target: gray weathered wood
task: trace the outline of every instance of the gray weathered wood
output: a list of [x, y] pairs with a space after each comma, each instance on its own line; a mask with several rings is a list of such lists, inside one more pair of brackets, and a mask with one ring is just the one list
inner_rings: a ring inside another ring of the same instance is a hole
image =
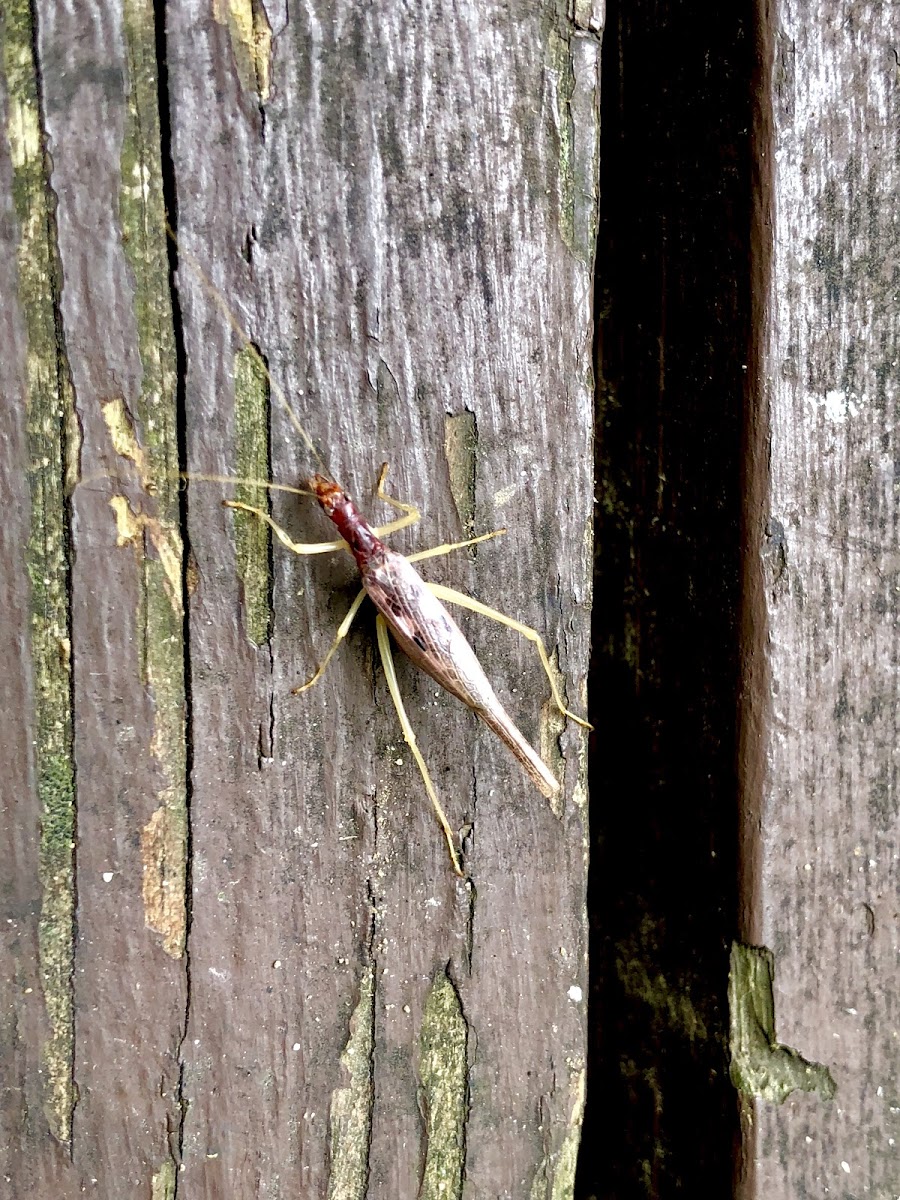
[[[335, 473], [365, 507], [380, 462], [391, 461], [390, 490], [422, 506], [424, 520], [397, 548], [425, 546], [505, 523], [506, 538], [429, 565], [429, 573], [537, 627], [548, 643], [570, 706], [584, 709], [591, 571], [591, 286], [597, 195], [599, 20], [582, 4], [571, 21], [551, 6], [283, 7], [185, 5], [167, 10], [165, 82], [172, 141], [157, 125], [155, 34], [148, 5], [111, 3], [93, 12], [42, 3], [6, 5], [2, 20], [4, 259], [3, 387], [18, 421], [2, 451], [3, 481], [18, 500], [3, 531], [3, 758], [19, 770], [6, 947], [14, 968], [3, 976], [4, 1166], [19, 1194], [285, 1195], [363, 1197], [570, 1195], [584, 1094], [586, 737], [554, 714], [533, 648], [494, 624], [462, 620], [514, 715], [566, 784], [555, 812], [467, 711], [399, 663], [408, 710], [453, 824], [464, 830], [468, 883], [456, 879], [394, 714], [364, 619], [309, 696], [289, 695], [324, 651], [354, 588], [349, 558], [298, 559], [268, 546], [220, 506], [224, 488], [195, 483], [182, 498], [174, 485], [180, 446], [192, 471], [266, 470], [291, 483], [315, 466], [198, 272], [197, 264], [237, 314]], [[310, 541], [331, 536], [310, 501], [274, 499], [275, 516]], [[162, 212], [164, 170], [179, 234], [177, 291], [170, 293]], [[51, 557], [26, 557], [28, 483]], [[39, 578], [50, 578], [59, 609], [30, 612]], [[39, 785], [60, 755], [76, 790]], [[38, 721], [53, 696], [53, 731]]]
[[736, 1040], [734, 1077], [745, 1093], [744, 1197], [895, 1196], [900, 1176], [897, 1080], [900, 1057], [896, 1025], [898, 842], [898, 454], [896, 430], [900, 382], [897, 265], [900, 192], [896, 150], [900, 95], [895, 38], [899, 6], [860, 0], [824, 7], [794, 0], [773, 5], [765, 13], [757, 152], [763, 183], [755, 231], [757, 359], [753, 366], [757, 406], [751, 416], [747, 532], [752, 557], [748, 576], [745, 660], [753, 667], [744, 706], [741, 766], [744, 795], [742, 946], [735, 949], [733, 988], [737, 1014], [755, 1010], [758, 1035]]

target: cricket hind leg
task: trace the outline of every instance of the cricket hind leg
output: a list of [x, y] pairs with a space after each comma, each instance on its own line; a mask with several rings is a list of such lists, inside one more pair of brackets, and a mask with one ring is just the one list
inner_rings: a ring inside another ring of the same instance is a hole
[[444, 834], [454, 871], [460, 878], [465, 878], [459, 859], [454, 841], [454, 835], [437, 795], [426, 765], [417, 744], [416, 737], [408, 718], [400, 693], [390, 645], [387, 624], [383, 616], [379, 613], [376, 619], [376, 632], [379, 649], [389, 689], [400, 723], [404, 737], [415, 759], [433, 807]]
[[588, 730], [594, 729], [589, 722], [567, 709], [564, 703], [554, 676], [550, 660], [541, 638], [537, 631], [474, 599], [465, 594], [440, 584], [427, 582], [427, 587], [438, 599], [461, 606], [512, 628], [533, 643], [536, 647], [545, 673], [548, 679], [554, 701], [560, 713], [571, 719]]

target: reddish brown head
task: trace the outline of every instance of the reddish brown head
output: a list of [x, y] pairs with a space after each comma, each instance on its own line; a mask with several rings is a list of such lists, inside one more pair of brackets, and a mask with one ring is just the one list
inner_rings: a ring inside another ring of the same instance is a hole
[[326, 514], [331, 517], [345, 496], [339, 485], [319, 474], [315, 474], [307, 481], [307, 485], [319, 502]]

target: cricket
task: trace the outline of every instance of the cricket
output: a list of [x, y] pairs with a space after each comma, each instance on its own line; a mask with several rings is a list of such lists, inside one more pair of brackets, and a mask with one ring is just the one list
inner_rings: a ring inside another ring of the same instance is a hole
[[293, 694], [305, 693], [321, 679], [328, 665], [348, 633], [367, 595], [376, 607], [376, 639], [388, 687], [405, 740], [413, 756], [446, 841], [454, 873], [465, 879], [454, 835], [420, 749], [400, 693], [389, 634], [417, 667], [468, 707], [500, 738], [544, 797], [551, 799], [559, 790], [559, 782], [504, 709], [471, 646], [444, 604], [454, 604], [511, 628], [534, 644], [549, 683], [554, 703], [562, 715], [590, 731], [591, 724], [565, 707], [544, 643], [536, 630], [459, 591], [424, 579], [413, 564], [496, 538], [507, 531], [502, 528], [458, 542], [448, 543], [405, 556], [389, 548], [382, 539], [421, 520], [419, 508], [388, 495], [384, 489], [389, 464], [383, 463], [377, 480], [376, 497], [403, 515], [384, 525], [373, 528], [328, 470], [315, 444], [226, 303], [196, 264], [192, 264], [228, 321], [250, 351], [291, 422], [320, 468], [302, 488], [225, 476], [187, 473], [185, 479], [222, 483], [247, 484], [314, 497], [341, 536], [333, 540], [313, 543], [297, 542], [263, 510], [229, 498], [222, 502], [225, 507], [245, 511], [269, 526], [276, 538], [291, 552], [301, 556], [346, 551], [354, 556], [363, 583], [337, 630], [331, 645], [310, 679], [293, 690]]

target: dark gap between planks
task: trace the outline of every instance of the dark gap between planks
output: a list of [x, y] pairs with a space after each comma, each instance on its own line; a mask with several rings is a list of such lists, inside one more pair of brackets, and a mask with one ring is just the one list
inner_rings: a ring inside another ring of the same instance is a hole
[[576, 1188], [577, 1200], [624, 1200], [685, 1194], [730, 1195], [739, 1141], [738, 1106], [728, 1075], [728, 955], [736, 931], [738, 894], [736, 770], [742, 418], [749, 339], [750, 141], [754, 14], [750, 4], [720, 7], [611, 0], [603, 42], [601, 213], [597, 262], [597, 504], [591, 719], [596, 727], [591, 773], [592, 860], [589, 887], [591, 990], [587, 1104]]

